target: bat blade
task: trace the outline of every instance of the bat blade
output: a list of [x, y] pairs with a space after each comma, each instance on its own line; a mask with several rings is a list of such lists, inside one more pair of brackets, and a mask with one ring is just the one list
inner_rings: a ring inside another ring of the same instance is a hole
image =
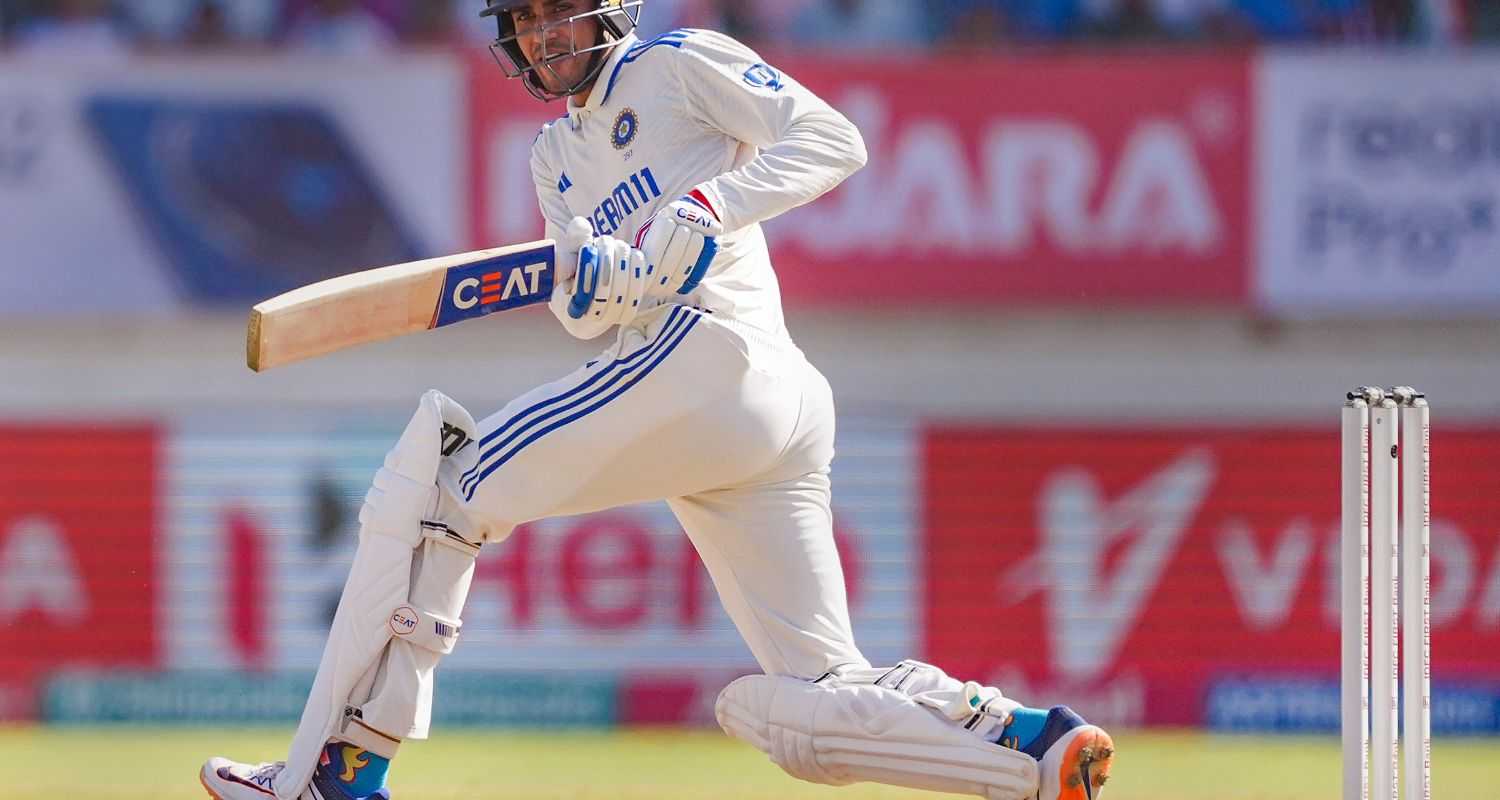
[[364, 344], [465, 321], [497, 312], [546, 302], [550, 298], [555, 266], [555, 248], [551, 239], [454, 255], [362, 271], [322, 281], [268, 299], [252, 308], [247, 329], [247, 366], [258, 372]]

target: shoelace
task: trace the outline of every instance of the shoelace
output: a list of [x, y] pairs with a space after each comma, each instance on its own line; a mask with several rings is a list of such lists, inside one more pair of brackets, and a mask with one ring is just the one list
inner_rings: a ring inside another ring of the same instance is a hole
[[273, 762], [265, 765], [252, 772], [249, 776], [248, 779], [255, 784], [271, 788], [275, 778], [284, 767], [284, 762]]

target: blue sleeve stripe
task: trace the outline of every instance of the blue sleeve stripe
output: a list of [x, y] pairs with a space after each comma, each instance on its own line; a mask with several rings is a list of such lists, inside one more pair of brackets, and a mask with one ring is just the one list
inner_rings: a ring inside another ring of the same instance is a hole
[[[626, 382], [611, 393], [589, 406], [538, 429], [534, 423], [530, 428], [532, 432], [503, 455], [491, 461], [465, 491], [465, 501], [471, 501], [480, 484], [493, 472], [503, 466], [533, 442], [560, 428], [578, 420], [601, 408], [622, 395], [646, 377], [676, 349], [701, 319], [697, 313], [688, 313], [683, 317], [688, 321], [672, 334], [663, 333], [653, 345], [641, 351], [654, 354], [654, 358], [640, 369]], [[591, 398], [582, 398], [569, 406], [558, 410], [556, 414], [568, 410]], [[622, 377], [631, 370], [624, 370], [616, 377]], [[607, 387], [602, 388], [592, 396], [602, 393]], [[535, 421], [540, 423], [545, 417]]]
[[623, 67], [637, 59], [653, 48], [660, 46], [669, 46], [679, 49], [692, 32], [687, 29], [678, 29], [639, 43], [631, 48], [620, 60], [613, 69], [607, 84], [605, 94], [601, 104], [607, 103], [620, 73]]
[[[692, 314], [674, 309], [654, 344], [637, 351], [627, 358], [617, 359], [586, 381], [561, 394], [537, 404], [511, 419], [491, 436], [508, 431], [504, 438], [483, 451], [476, 465], [464, 474], [459, 488], [471, 492], [473, 487], [483, 476], [479, 473], [488, 461], [504, 450], [529, 430], [608, 391], [648, 360], [654, 348], [679, 330]], [[528, 418], [532, 410], [545, 408], [535, 416]], [[512, 424], [525, 418], [519, 425]]]

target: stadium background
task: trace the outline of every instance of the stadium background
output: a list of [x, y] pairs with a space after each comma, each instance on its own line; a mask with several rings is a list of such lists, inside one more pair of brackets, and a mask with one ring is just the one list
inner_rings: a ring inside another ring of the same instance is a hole
[[[1483, 0], [1035, 0], [706, 2], [649, 0], [646, 35], [690, 23], [736, 32], [856, 120], [871, 146], [870, 165], [835, 193], [768, 226], [794, 335], [832, 381], [842, 414], [834, 498], [859, 637], [874, 661], [919, 656], [1041, 703], [1064, 700], [1109, 725], [1327, 734], [1337, 729], [1336, 411], [1344, 390], [1362, 382], [1413, 383], [1434, 402], [1434, 726], [1440, 736], [1500, 734], [1500, 118], [1500, 10]], [[470, 18], [477, 2], [4, 2], [0, 19], [0, 720], [64, 723], [288, 723], [296, 719], [353, 544], [358, 498], [421, 390], [438, 386], [480, 414], [595, 353], [541, 312], [517, 313], [256, 375], [243, 368], [244, 312], [257, 299], [340, 271], [534, 238], [539, 229], [525, 156], [539, 123], [557, 114], [502, 79]], [[465, 618], [465, 640], [439, 677], [438, 719], [482, 726], [710, 725], [713, 693], [753, 665], [666, 508], [649, 506], [530, 525], [485, 552]]]

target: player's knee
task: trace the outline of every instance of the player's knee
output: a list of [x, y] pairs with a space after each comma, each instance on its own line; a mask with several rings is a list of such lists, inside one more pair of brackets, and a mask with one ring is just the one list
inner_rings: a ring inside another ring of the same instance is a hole
[[415, 548], [420, 538], [423, 522], [438, 513], [440, 475], [460, 472], [478, 460], [473, 443], [476, 427], [471, 415], [456, 402], [433, 389], [421, 396], [417, 409], [374, 477], [360, 514], [360, 520], [365, 530], [397, 538]]
[[495, 542], [504, 540], [522, 522], [548, 515], [550, 500], [555, 487], [539, 476], [535, 478], [530, 470], [509, 465], [485, 476], [482, 481], [466, 483], [460, 474], [456, 480], [439, 479], [447, 501], [451, 501], [486, 531], [486, 541]]
[[437, 481], [440, 467], [464, 470], [478, 459], [474, 442], [477, 426], [469, 412], [455, 401], [438, 391], [429, 389], [419, 400], [418, 408], [393, 448], [387, 453], [384, 466], [418, 483], [432, 484]]

